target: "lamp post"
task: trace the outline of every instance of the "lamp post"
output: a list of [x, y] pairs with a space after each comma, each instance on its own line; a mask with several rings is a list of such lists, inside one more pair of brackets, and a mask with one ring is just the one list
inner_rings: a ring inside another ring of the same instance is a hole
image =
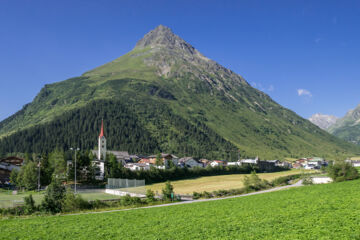
[[77, 184], [76, 179], [77, 175], [76, 171], [77, 173], [76, 168], [76, 157], [77, 151], [81, 150], [79, 148], [73, 149], [75, 148], [70, 148], [71, 151], [75, 151], [75, 166], [74, 164], [75, 168], [75, 172], [74, 181], [75, 182], [74, 189], [75, 195], [77, 192]]
[[41, 184], [40, 180], [41, 172], [41, 162], [39, 157], [38, 168], [38, 192], [40, 192]]

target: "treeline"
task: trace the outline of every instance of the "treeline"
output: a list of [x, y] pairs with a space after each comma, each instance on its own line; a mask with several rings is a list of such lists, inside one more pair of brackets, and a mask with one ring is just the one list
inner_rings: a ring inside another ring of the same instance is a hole
[[93, 149], [97, 144], [97, 140], [100, 129], [101, 120], [104, 118], [108, 149], [127, 151], [134, 154], [152, 154], [158, 152], [167, 152], [177, 154], [181, 156], [190, 156], [202, 158], [235, 160], [237, 156], [237, 148], [205, 125], [196, 119], [188, 120], [176, 114], [168, 107], [148, 100], [143, 102], [132, 102], [126, 99], [113, 101], [105, 100], [93, 101], [86, 106], [66, 113], [57, 117], [54, 121], [17, 132], [0, 140], [0, 156], [11, 152], [48, 153], [55, 149], [67, 150], [72, 147], [79, 147], [83, 149]]
[[[68, 165], [66, 160], [72, 160], [74, 157], [73, 152], [68, 151], [64, 152], [60, 150], [56, 150], [48, 154], [45, 153], [41, 155], [33, 154], [25, 154], [25, 160], [24, 164], [19, 171], [15, 170], [12, 171], [10, 177], [11, 184], [19, 188], [23, 188], [29, 190], [34, 190], [38, 188], [39, 180], [40, 177], [40, 186], [48, 186], [54, 178], [55, 178], [63, 182], [71, 182], [74, 180], [75, 170], [73, 162]], [[86, 151], [84, 152], [78, 152], [77, 157], [77, 164], [76, 173], [78, 182], [89, 184], [97, 184], [95, 177], [96, 171], [99, 170], [90, 163], [95, 158], [90, 151]]]

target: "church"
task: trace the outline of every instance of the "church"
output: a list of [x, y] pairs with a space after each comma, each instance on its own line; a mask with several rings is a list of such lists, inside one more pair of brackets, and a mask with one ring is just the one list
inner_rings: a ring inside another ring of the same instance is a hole
[[93, 150], [92, 153], [98, 158], [94, 160], [93, 163], [99, 170], [96, 174], [96, 179], [99, 180], [103, 180], [105, 175], [105, 163], [107, 154], [112, 154], [116, 157], [117, 161], [122, 163], [124, 165], [129, 161], [131, 161], [132, 155], [131, 157], [127, 151], [117, 151], [107, 150], [107, 141], [104, 132], [104, 122], [102, 119], [100, 133], [98, 139], [98, 148], [97, 150]]

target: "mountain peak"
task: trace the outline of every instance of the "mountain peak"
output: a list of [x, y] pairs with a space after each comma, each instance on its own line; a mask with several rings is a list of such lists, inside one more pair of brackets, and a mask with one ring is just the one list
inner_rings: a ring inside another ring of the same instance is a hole
[[190, 52], [194, 52], [194, 48], [189, 44], [186, 42], [181, 38], [175, 34], [173, 32], [169, 27], [163, 25], [159, 25], [159, 26], [147, 33], [142, 39], [138, 41], [135, 47], [136, 48], [144, 48], [149, 47], [153, 48], [158, 47], [165, 47], [173, 49], [177, 48], [180, 49], [186, 50]]
[[330, 115], [326, 115], [319, 113], [317, 113], [310, 117], [309, 119], [312, 123], [325, 130], [329, 129], [332, 126], [337, 122], [338, 118], [335, 116]]

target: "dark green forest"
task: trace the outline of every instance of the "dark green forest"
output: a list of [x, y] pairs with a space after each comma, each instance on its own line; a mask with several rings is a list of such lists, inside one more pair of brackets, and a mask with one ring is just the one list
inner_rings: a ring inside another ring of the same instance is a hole
[[204, 157], [213, 159], [220, 158], [235, 159], [237, 155], [237, 150], [235, 146], [227, 141], [196, 119], [189, 121], [174, 113], [171, 109], [164, 105], [148, 102], [134, 104], [128, 100], [103, 100], [93, 101], [84, 107], [66, 113], [58, 117], [54, 121], [17, 132], [0, 140], [0, 155], [16, 152], [41, 153], [48, 153], [56, 149], [66, 150], [72, 147], [78, 147], [82, 149], [95, 149], [102, 119], [104, 120], [108, 149], [126, 151], [133, 154], [151, 154], [159, 152], [168, 152], [183, 156]]

